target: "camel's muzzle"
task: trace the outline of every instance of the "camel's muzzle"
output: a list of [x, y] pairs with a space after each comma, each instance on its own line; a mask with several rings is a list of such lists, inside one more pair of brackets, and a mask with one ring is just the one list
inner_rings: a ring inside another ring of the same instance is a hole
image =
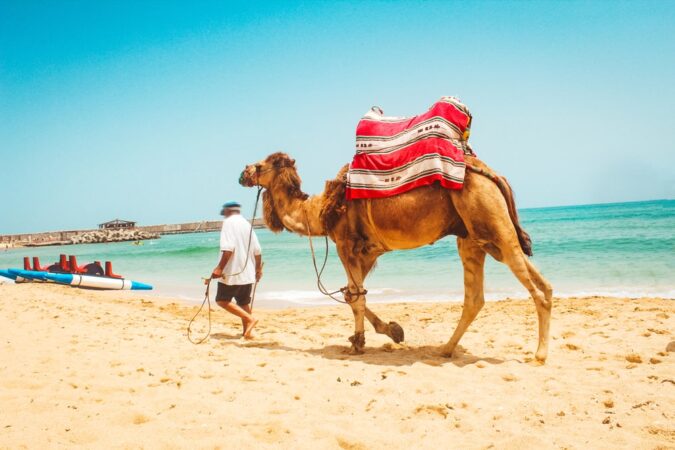
[[241, 173], [239, 179], [239, 184], [245, 187], [252, 187], [254, 184], [251, 178], [248, 173], [248, 167], [246, 167]]

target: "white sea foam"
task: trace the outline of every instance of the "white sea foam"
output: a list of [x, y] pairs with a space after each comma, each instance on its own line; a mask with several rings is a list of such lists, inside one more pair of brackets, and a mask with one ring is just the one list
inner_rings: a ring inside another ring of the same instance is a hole
[[[367, 297], [368, 302], [378, 304], [407, 302], [416, 303], [463, 302], [463, 292], [456, 291], [448, 293], [438, 292], [420, 292], [389, 288], [369, 289]], [[316, 306], [335, 305], [334, 301], [317, 291], [295, 290], [277, 290], [258, 295], [256, 300], [259, 304], [268, 307], [299, 306]], [[623, 287], [609, 290], [571, 290], [561, 291], [554, 294], [556, 298], [587, 297], [597, 296], [604, 297], [626, 297], [630, 298], [651, 297], [657, 297], [669, 299], [675, 299], [675, 290], [657, 290], [635, 289]], [[486, 301], [501, 301], [509, 299], [529, 299], [529, 294], [524, 290], [515, 290], [497, 290], [486, 292], [485, 297]], [[339, 299], [344, 298], [340, 293], [334, 296]]]

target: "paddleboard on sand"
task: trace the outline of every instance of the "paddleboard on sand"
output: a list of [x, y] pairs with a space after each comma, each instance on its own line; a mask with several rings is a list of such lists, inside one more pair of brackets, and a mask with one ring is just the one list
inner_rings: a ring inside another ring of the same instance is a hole
[[17, 269], [8, 269], [8, 272], [16, 277], [15, 279], [18, 281], [21, 279], [25, 281], [46, 281], [44, 275], [48, 272], [32, 271]]
[[18, 269], [0, 270], [0, 276], [4, 276], [19, 282], [34, 281], [48, 281], [80, 287], [85, 287], [101, 289], [120, 290], [152, 290], [152, 286], [147, 284], [125, 279], [97, 276], [46, 272], [40, 271], [30, 271]]
[[0, 283], [8, 282], [12, 282], [16, 280], [16, 276], [7, 270], [0, 270]]
[[17, 276], [13, 274], [10, 270], [0, 270], [0, 276], [13, 280], [16, 280]]
[[28, 277], [28, 274], [24, 274], [27, 276], [22, 276], [22, 272], [28, 272], [21, 269], [13, 268], [9, 268], [9, 269], [2, 271], [7, 273], [9, 277], [13, 279], [16, 283], [20, 283], [31, 282], [35, 279]]
[[152, 286], [147, 284], [125, 279], [73, 274], [43, 273], [46, 280], [73, 286], [95, 288], [100, 289], [123, 290], [151, 290]]

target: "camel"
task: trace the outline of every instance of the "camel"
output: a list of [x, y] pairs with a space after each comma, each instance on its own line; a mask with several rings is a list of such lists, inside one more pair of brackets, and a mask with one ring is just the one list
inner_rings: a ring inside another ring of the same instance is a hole
[[435, 184], [419, 187], [393, 197], [367, 199], [345, 200], [347, 164], [342, 168], [335, 179], [327, 181], [324, 192], [310, 197], [301, 190], [301, 182], [293, 158], [279, 151], [256, 163], [246, 166], [239, 180], [242, 186], [263, 188], [263, 216], [267, 227], [274, 232], [285, 230], [310, 237], [327, 236], [336, 244], [337, 252], [347, 275], [348, 285], [343, 290], [344, 298], [351, 308], [355, 319], [355, 333], [348, 339], [351, 343], [350, 354], [363, 354], [365, 344], [364, 316], [371, 323], [377, 333], [385, 334], [398, 343], [404, 339], [403, 329], [395, 322], [385, 323], [367, 307], [364, 281], [379, 256], [389, 251], [415, 248], [430, 244], [448, 235], [457, 235], [457, 245], [464, 271], [464, 303], [460, 319], [452, 336], [440, 349], [442, 355], [451, 357], [463, 335], [484, 305], [484, 263], [486, 254], [507, 265], [533, 298], [538, 316], [538, 343], [535, 358], [542, 363], [547, 359], [552, 298], [552, 287], [526, 256], [532, 255], [530, 237], [520, 226], [511, 189], [506, 179], [498, 175], [474, 155], [466, 155], [465, 160], [467, 169], [462, 190], [450, 190]]

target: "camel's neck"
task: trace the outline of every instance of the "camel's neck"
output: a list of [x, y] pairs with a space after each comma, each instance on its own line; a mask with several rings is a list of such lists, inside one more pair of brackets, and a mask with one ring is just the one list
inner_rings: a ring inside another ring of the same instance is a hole
[[294, 197], [288, 194], [288, 191], [282, 188], [270, 189], [270, 191], [274, 204], [274, 208], [278, 217], [287, 229], [291, 231], [302, 235], [321, 236], [325, 235], [324, 227], [320, 219], [320, 213], [322, 205], [322, 195], [316, 195], [305, 199]]

